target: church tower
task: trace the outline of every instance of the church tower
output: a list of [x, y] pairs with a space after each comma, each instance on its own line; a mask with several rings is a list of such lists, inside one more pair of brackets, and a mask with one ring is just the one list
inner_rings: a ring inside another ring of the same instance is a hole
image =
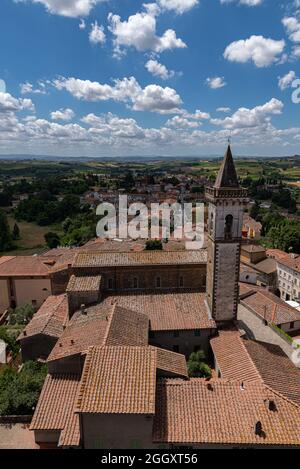
[[241, 188], [239, 184], [235, 168], [230, 145], [229, 144], [216, 181], [213, 187], [206, 187], [206, 199], [209, 203], [208, 218], [208, 253], [207, 276], [207, 302], [212, 318], [220, 325], [225, 324], [235, 319], [237, 314], [239, 287], [238, 287], [240, 267], [240, 252], [242, 237], [243, 216], [245, 205], [247, 201], [247, 194], [246, 190]]

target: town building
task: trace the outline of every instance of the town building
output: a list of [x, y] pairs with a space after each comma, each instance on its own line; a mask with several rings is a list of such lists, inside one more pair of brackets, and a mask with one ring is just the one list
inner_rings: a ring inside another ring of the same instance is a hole
[[280, 292], [281, 298], [287, 301], [293, 301], [300, 302], [300, 255], [294, 254], [292, 253], [281, 258], [277, 260], [278, 286]]
[[[243, 214], [246, 192], [240, 188], [229, 145], [215, 186], [206, 191], [209, 202], [209, 234], [207, 260], [205, 251], [159, 252], [78, 252], [72, 265], [72, 274], [64, 296], [49, 299], [49, 310], [45, 304], [26, 327], [19, 339], [26, 356], [27, 339], [36, 341], [36, 358], [42, 359], [40, 353], [47, 355], [48, 373], [31, 424], [36, 443], [42, 448], [175, 448], [219, 448], [300, 447], [300, 430], [299, 371], [289, 358], [287, 335], [300, 328], [300, 313], [261, 286], [239, 283]], [[212, 379], [189, 378], [186, 361], [190, 353], [203, 348], [215, 364]], [[207, 262], [207, 282], [205, 294], [205, 272]], [[47, 342], [47, 348], [42, 349], [42, 341]], [[46, 340], [47, 332], [51, 338]]]

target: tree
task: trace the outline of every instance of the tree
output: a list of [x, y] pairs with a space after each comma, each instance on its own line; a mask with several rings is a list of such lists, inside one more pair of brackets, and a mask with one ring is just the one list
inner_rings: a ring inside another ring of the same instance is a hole
[[19, 227], [16, 222], [13, 227], [12, 236], [13, 240], [17, 240], [20, 239], [20, 231]]
[[1, 209], [0, 211], [0, 251], [4, 251], [10, 249], [12, 246], [12, 238], [6, 214]]
[[0, 373], [0, 415], [31, 415], [33, 412], [36, 405], [45, 379], [47, 374], [47, 366], [38, 362], [27, 361], [23, 366], [20, 372], [10, 367], [4, 367]]
[[50, 249], [54, 249], [57, 248], [60, 244], [60, 239], [58, 234], [53, 232], [49, 232], [44, 235], [44, 237], [47, 245]]
[[146, 243], [146, 250], [163, 250], [163, 246], [161, 241], [159, 240], [148, 240]]
[[28, 304], [23, 306], [15, 308], [14, 310], [10, 310], [9, 319], [9, 324], [12, 325], [24, 325], [28, 323], [31, 319], [35, 313], [35, 309], [32, 305]]
[[187, 365], [188, 369], [188, 373], [190, 377], [195, 377], [210, 378], [211, 376], [211, 370], [209, 366], [204, 362], [205, 358], [205, 353], [201, 350], [196, 352], [195, 352], [190, 355]]

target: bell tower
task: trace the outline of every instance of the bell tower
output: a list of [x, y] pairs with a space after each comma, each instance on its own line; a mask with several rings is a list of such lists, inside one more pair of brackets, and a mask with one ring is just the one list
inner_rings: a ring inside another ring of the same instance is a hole
[[229, 144], [214, 186], [206, 188], [206, 199], [209, 203], [208, 216], [208, 253], [207, 276], [207, 302], [212, 318], [220, 325], [225, 324], [236, 319], [237, 314], [239, 287], [238, 287], [240, 267], [240, 250], [242, 238], [243, 215], [245, 206], [247, 202], [247, 191], [240, 187], [232, 155], [230, 144]]

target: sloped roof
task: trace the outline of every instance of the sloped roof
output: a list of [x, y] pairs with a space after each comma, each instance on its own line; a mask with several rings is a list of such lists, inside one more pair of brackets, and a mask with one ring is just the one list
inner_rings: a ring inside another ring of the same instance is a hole
[[51, 272], [53, 264], [51, 266], [47, 258], [40, 256], [17, 256], [15, 257], [10, 257], [5, 261], [2, 257], [2, 261], [0, 264], [0, 277], [15, 276], [13, 277], [34, 276], [48, 276]]
[[230, 330], [228, 331], [219, 331], [219, 335], [209, 340], [215, 357], [222, 374], [222, 378], [229, 379], [252, 381], [261, 380], [259, 373], [249, 356], [246, 349], [245, 342], [241, 339], [239, 331]]
[[184, 330], [203, 329], [210, 329], [216, 327], [215, 321], [209, 317], [208, 311], [206, 305], [206, 297], [205, 293], [193, 290], [181, 290], [176, 292], [164, 291], [156, 291], [127, 293], [105, 297], [104, 304], [112, 301], [121, 306], [139, 312], [146, 314], [150, 320], [150, 327], [152, 331]]
[[[158, 381], [156, 411], [153, 430], [153, 442], [158, 443], [214, 444], [263, 445], [300, 445], [300, 407], [258, 381], [248, 382], [242, 387], [240, 382], [224, 380], [208, 381], [201, 379], [193, 379], [186, 381], [175, 379], [167, 379]], [[261, 436], [256, 434], [255, 430], [257, 422], [261, 422], [263, 434]], [[269, 401], [275, 402], [276, 411], [269, 410]]]
[[100, 267], [121, 266], [132, 266], [155, 265], [189, 264], [202, 264], [207, 262], [207, 254], [206, 250], [199, 250], [195, 251], [152, 251], [130, 252], [108, 252], [108, 251], [89, 253], [78, 253], [74, 263], [74, 268]]
[[143, 314], [120, 307], [115, 304], [99, 304], [85, 309], [85, 315], [80, 312], [75, 313], [48, 357], [48, 362], [69, 356], [88, 352], [87, 351], [90, 346], [103, 345], [148, 345], [148, 340], [149, 318]]
[[59, 445], [64, 446], [78, 446], [80, 440], [79, 419], [74, 412], [74, 408], [80, 383], [80, 376], [71, 374], [48, 374], [45, 381], [30, 427], [31, 430], [48, 430], [61, 431]]
[[83, 292], [96, 291], [96, 292], [100, 290], [101, 280], [101, 276], [86, 276], [80, 277], [73, 275], [70, 278], [66, 291], [69, 292]]
[[240, 188], [235, 167], [232, 154], [230, 145], [229, 144], [226, 152], [214, 186], [216, 188]]
[[296, 309], [286, 303], [278, 297], [272, 293], [266, 290], [262, 290], [257, 291], [253, 291], [253, 293], [242, 299], [241, 302], [246, 308], [249, 308], [261, 317], [270, 323], [278, 325], [296, 321], [300, 321], [300, 312]]
[[76, 408], [76, 412], [86, 413], [151, 414], [155, 413], [156, 360], [156, 351], [149, 347], [130, 347], [126, 346], [118, 347], [94, 347], [89, 350], [85, 362]]
[[66, 294], [63, 294], [55, 296], [49, 296], [35, 314], [18, 338], [20, 340], [40, 334], [42, 334], [58, 338], [62, 333], [68, 321], [68, 303]]

